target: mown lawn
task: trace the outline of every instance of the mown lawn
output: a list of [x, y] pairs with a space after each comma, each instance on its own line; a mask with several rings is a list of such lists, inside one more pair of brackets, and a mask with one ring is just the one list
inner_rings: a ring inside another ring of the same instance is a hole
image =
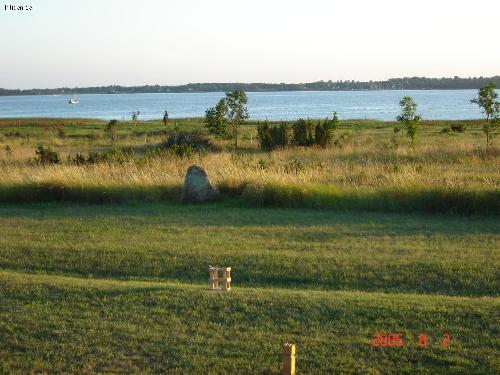
[[[497, 216], [453, 216], [339, 212], [324, 210], [250, 208], [235, 200], [215, 204], [184, 206], [175, 203], [92, 206], [51, 204], [0, 207], [0, 373], [46, 372], [51, 373], [279, 373], [281, 347], [285, 341], [295, 341], [298, 347], [297, 365], [300, 373], [435, 373], [492, 374], [500, 372], [499, 307], [500, 222]], [[208, 264], [233, 266], [233, 291], [226, 293], [208, 292]], [[404, 347], [371, 347], [373, 333], [404, 333]], [[419, 333], [428, 333], [429, 345], [423, 349], [417, 344]], [[452, 335], [451, 347], [443, 349], [440, 344], [444, 332]]]
[[[231, 374], [279, 373], [280, 347], [283, 342], [294, 341], [298, 348], [297, 364], [300, 373], [435, 373], [492, 374], [500, 369], [498, 359], [498, 298], [484, 297], [479, 298], [336, 291], [302, 291], [287, 289], [250, 288], [238, 286], [228, 293], [209, 292], [204, 286], [175, 283], [102, 280], [56, 276], [34, 276], [27, 274], [2, 271], [0, 293], [2, 300], [0, 311], [0, 371], [19, 372], [124, 373], [194, 373]], [[371, 336], [377, 332], [403, 332], [406, 342], [403, 347], [371, 347]], [[452, 339], [450, 348], [440, 347], [443, 333], [451, 333]], [[417, 345], [420, 332], [428, 335], [429, 342], [426, 348]]]
[[299, 287], [319, 289], [411, 292], [456, 295], [498, 295], [499, 234], [500, 222], [498, 217], [475, 217], [338, 212], [325, 210], [309, 210], [244, 207], [237, 200], [224, 203], [188, 206], [173, 203], [153, 204], [91, 206], [52, 204], [42, 204], [30, 206], [0, 206], [0, 267], [23, 272], [44, 272], [103, 277], [166, 280], [206, 283], [208, 265], [231, 265], [235, 271], [235, 281], [248, 286], [271, 287]]

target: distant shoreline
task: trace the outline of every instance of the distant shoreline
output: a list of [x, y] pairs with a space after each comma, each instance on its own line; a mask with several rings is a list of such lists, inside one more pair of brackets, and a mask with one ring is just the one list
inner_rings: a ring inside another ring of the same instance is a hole
[[482, 77], [462, 78], [458, 77], [448, 78], [434, 78], [416, 77], [394, 78], [384, 81], [321, 81], [306, 83], [192, 83], [184, 85], [168, 86], [154, 85], [132, 86], [121, 86], [117, 85], [86, 87], [65, 87], [49, 89], [6, 89], [0, 88], [0, 96], [52, 95], [98, 94], [173, 93], [197, 93], [224, 92], [242, 89], [247, 92], [325, 91], [377, 91], [400, 90], [454, 90], [479, 89], [494, 80], [500, 88], [500, 76]]
[[[69, 97], [77, 95], [115, 95], [117, 96], [122, 95], [145, 94], [204, 94], [219, 93], [223, 95], [226, 91], [219, 90], [217, 91], [196, 91], [182, 92], [178, 91], [160, 92], [114, 92], [110, 93], [96, 92], [76, 92], [74, 91], [57, 94], [38, 93], [34, 94], [29, 94], [25, 93], [21, 94], [0, 94], [0, 97], [14, 97], [37, 96], [48, 96], [52, 97], [63, 96]], [[451, 91], [474, 90], [478, 90], [474, 88], [456, 89], [431, 89], [424, 88], [420, 89], [389, 89], [365, 90], [361, 89], [343, 90], [272, 90], [250, 91], [244, 91], [248, 94], [257, 93], [279, 93], [302, 92], [306, 93], [327, 92], [370, 92], [405, 91]]]

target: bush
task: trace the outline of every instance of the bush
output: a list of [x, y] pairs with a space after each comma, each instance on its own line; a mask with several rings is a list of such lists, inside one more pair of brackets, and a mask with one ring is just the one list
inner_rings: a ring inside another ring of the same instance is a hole
[[271, 131], [271, 129], [268, 121], [267, 121], [263, 124], [259, 124], [257, 127], [257, 138], [261, 149], [265, 151], [269, 151], [273, 149], [274, 147]]
[[259, 124], [257, 127], [257, 136], [261, 149], [268, 151], [277, 148], [281, 148], [285, 147], [289, 144], [290, 140], [289, 131], [289, 126], [287, 122], [283, 122], [279, 125], [274, 125], [270, 126], [267, 120], [263, 125]]
[[72, 159], [69, 155], [68, 160], [70, 164], [78, 165], [93, 164], [110, 162], [123, 163], [130, 160], [133, 156], [133, 148], [123, 148], [121, 149], [114, 149], [109, 151], [101, 152], [90, 152], [86, 158], [82, 153], [77, 153]]
[[173, 156], [174, 155], [180, 158], [189, 158], [194, 154], [195, 150], [192, 145], [188, 144], [173, 144], [169, 149], [169, 150]]
[[263, 124], [257, 124], [257, 136], [261, 149], [268, 151], [277, 148], [282, 148], [287, 146], [291, 143], [298, 146], [307, 146], [317, 145], [325, 148], [331, 144], [334, 132], [339, 127], [339, 122], [335, 111], [332, 119], [319, 120], [315, 126], [310, 120], [306, 120], [300, 119], [291, 125], [292, 135], [290, 138], [290, 125], [286, 122], [282, 122], [278, 125], [270, 125], [268, 121]]
[[173, 154], [177, 156], [183, 157], [187, 157], [191, 156], [195, 152], [202, 152], [214, 150], [215, 148], [209, 140], [201, 135], [199, 132], [187, 132], [185, 133], [177, 133], [170, 136], [165, 143], [160, 146], [160, 150], [167, 150]]
[[37, 149], [35, 153], [36, 153], [35, 161], [36, 163], [44, 165], [49, 164], [60, 164], [61, 161], [59, 155], [56, 151], [52, 151], [51, 147], [47, 147], [47, 148], [42, 145], [40, 145]]
[[452, 130], [448, 127], [444, 127], [443, 129], [442, 127], [441, 133], [446, 134], [450, 132]]
[[78, 165], [82, 165], [86, 164], [87, 161], [84, 155], [80, 153], [77, 153], [74, 158], [71, 158], [71, 156], [68, 156], [68, 162], [72, 164]]
[[318, 122], [315, 128], [315, 144], [324, 148], [330, 145], [332, 140], [334, 131], [339, 127], [339, 123], [336, 112], [334, 112], [333, 117], [330, 121], [327, 117], [324, 121], [318, 121]]
[[313, 125], [310, 120], [305, 121], [304, 119], [299, 119], [292, 125], [292, 129], [293, 143], [298, 146], [312, 146], [315, 142], [313, 132]]
[[464, 124], [455, 124], [451, 125], [451, 130], [454, 132], [462, 133], [464, 132], [466, 128]]

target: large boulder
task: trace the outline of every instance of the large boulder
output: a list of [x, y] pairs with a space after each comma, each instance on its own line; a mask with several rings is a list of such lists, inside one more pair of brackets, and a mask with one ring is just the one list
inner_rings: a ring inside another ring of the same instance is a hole
[[181, 202], [185, 203], [196, 202], [204, 202], [214, 200], [219, 197], [219, 191], [211, 185], [207, 174], [204, 169], [196, 165], [192, 165], [187, 170], [181, 195]]

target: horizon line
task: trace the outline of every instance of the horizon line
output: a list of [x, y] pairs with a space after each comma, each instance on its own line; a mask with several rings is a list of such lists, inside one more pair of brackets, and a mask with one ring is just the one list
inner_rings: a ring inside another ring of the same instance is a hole
[[354, 80], [350, 79], [344, 80], [323, 80], [304, 82], [219, 82], [215, 81], [207, 82], [192, 82], [180, 84], [136, 84], [132, 85], [110, 84], [79, 86], [62, 86], [50, 88], [47, 87], [43, 88], [39, 87], [25, 88], [8, 88], [0, 87], [0, 90], [9, 91], [22, 91], [45, 90], [78, 89], [103, 88], [129, 88], [152, 87], [179, 88], [200, 85], [273, 85], [277, 86], [286, 85], [303, 85], [325, 83], [336, 83], [373, 84], [390, 82], [390, 81], [414, 79], [439, 80], [469, 80], [488, 79], [495, 80], [500, 79], [500, 75], [486, 76], [474, 76], [462, 77], [458, 76], [450, 77], [437, 77], [415, 76], [394, 77], [383, 80]]

